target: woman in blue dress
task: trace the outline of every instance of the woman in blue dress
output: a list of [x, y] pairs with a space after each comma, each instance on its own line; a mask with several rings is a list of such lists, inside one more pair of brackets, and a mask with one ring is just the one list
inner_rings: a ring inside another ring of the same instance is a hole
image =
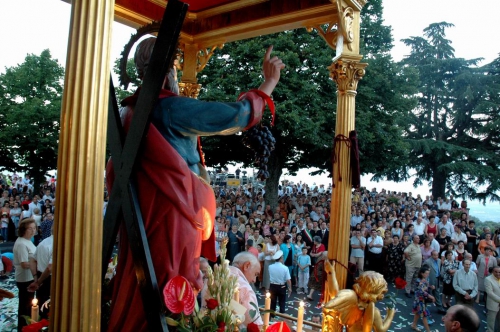
[[415, 298], [413, 304], [413, 310], [414, 318], [413, 323], [411, 327], [414, 331], [420, 332], [420, 330], [417, 326], [418, 320], [422, 315], [423, 324], [427, 332], [430, 332], [430, 330], [427, 317], [430, 316], [430, 313], [426, 306], [426, 300], [435, 301], [435, 298], [431, 295], [428, 292], [429, 285], [428, 278], [430, 271], [428, 266], [424, 265], [419, 271], [417, 281], [416, 279], [417, 286], [415, 290]]

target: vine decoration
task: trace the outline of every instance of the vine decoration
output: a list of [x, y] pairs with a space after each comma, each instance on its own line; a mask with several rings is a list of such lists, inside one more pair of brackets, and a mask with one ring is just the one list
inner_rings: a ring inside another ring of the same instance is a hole
[[126, 70], [127, 68], [127, 63], [130, 51], [135, 43], [144, 36], [150, 34], [158, 33], [160, 29], [161, 22], [157, 21], [154, 21], [149, 24], [143, 26], [137, 29], [136, 33], [131, 35], [129, 42], [125, 45], [123, 50], [121, 53], [121, 57], [119, 65], [119, 82], [124, 88], [126, 90], [131, 82], [131, 80]]

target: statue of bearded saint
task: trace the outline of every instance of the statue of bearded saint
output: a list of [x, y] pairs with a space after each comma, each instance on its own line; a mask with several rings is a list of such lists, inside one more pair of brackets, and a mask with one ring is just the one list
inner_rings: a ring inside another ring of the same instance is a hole
[[325, 269], [327, 273], [327, 278], [325, 290], [325, 296], [327, 300], [323, 311], [325, 319], [322, 331], [325, 332], [342, 331], [344, 326], [348, 332], [386, 332], [389, 328], [395, 313], [395, 308], [387, 308], [387, 315], [383, 320], [379, 310], [375, 305], [376, 302], [382, 300], [387, 290], [387, 283], [381, 274], [371, 271], [367, 271], [363, 273], [357, 278], [352, 290], [348, 289], [340, 290], [337, 282], [334, 263], [327, 261], [325, 263]]

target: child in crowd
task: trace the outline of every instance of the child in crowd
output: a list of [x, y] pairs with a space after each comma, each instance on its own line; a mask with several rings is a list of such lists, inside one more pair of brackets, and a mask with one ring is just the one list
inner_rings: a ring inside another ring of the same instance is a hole
[[311, 259], [307, 252], [307, 247], [302, 247], [302, 253], [298, 256], [297, 260], [298, 268], [298, 283], [297, 294], [307, 294], [308, 292], [307, 286], [309, 281], [309, 266], [311, 266]]

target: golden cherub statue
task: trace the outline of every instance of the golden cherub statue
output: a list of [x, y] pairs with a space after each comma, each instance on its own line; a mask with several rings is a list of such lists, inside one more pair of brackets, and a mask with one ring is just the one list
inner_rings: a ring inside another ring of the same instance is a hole
[[324, 319], [323, 332], [334, 332], [342, 331], [342, 327], [345, 326], [347, 332], [387, 332], [393, 319], [395, 312], [395, 308], [387, 308], [387, 315], [383, 320], [379, 310], [375, 305], [376, 302], [382, 300], [387, 290], [387, 283], [381, 274], [371, 271], [364, 272], [357, 278], [352, 290], [348, 289], [339, 290], [335, 272], [335, 263], [331, 263], [327, 260], [325, 263], [325, 269], [327, 276], [325, 291]]

